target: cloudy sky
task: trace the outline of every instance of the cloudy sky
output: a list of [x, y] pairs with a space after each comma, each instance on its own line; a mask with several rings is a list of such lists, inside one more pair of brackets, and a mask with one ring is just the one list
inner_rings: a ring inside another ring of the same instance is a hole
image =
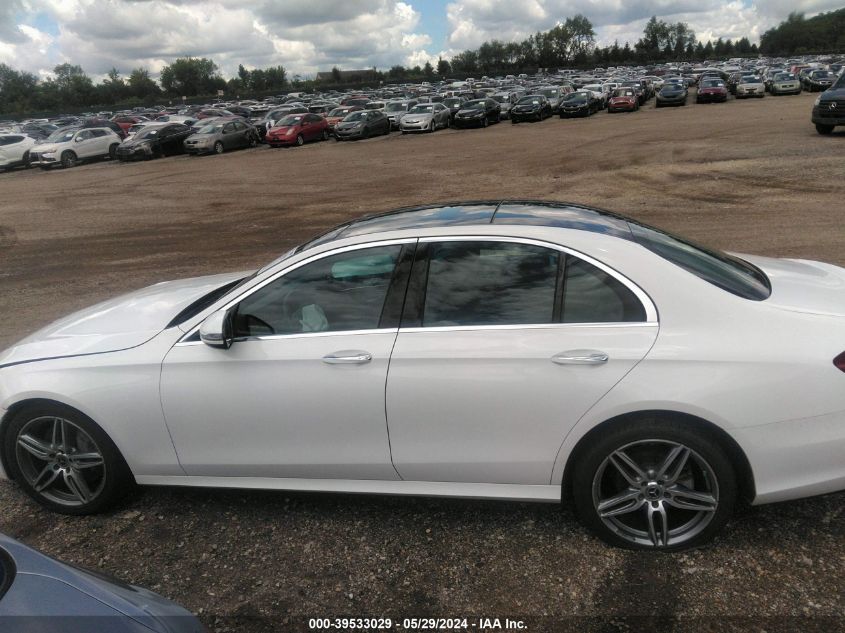
[[421, 0], [157, 0], [0, 0], [0, 62], [47, 77], [52, 67], [65, 61], [81, 65], [90, 75], [99, 78], [114, 66], [126, 76], [134, 67], [146, 67], [154, 73], [179, 56], [213, 57], [227, 77], [234, 75], [240, 62], [250, 68], [282, 64], [292, 73], [307, 75], [336, 65], [343, 69], [416, 65], [477, 46], [486, 39], [520, 39], [577, 13], [584, 13], [595, 26], [600, 44], [638, 40], [646, 19], [655, 14], [668, 21], [686, 21], [701, 39], [749, 36], [753, 41], [795, 9], [808, 15], [845, 6], [845, 0]]

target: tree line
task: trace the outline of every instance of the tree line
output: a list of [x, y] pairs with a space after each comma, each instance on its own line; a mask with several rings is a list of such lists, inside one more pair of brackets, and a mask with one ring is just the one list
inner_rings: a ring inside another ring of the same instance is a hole
[[802, 13], [793, 12], [780, 25], [765, 32], [761, 37], [760, 51], [768, 55], [795, 55], [817, 53], [845, 53], [845, 8], [821, 14], [807, 20]]

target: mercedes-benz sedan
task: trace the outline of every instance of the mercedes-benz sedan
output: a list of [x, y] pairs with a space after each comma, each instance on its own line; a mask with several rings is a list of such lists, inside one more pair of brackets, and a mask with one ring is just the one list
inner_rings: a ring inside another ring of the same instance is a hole
[[282, 256], [258, 271], [165, 282], [102, 303], [55, 322], [0, 354], [0, 439], [4, 472], [39, 503], [58, 512], [81, 514], [100, 511], [134, 484], [200, 486], [447, 496], [571, 502], [582, 521], [608, 542], [626, 547], [672, 550], [701, 544], [717, 534], [743, 499], [759, 505], [845, 489], [845, 269], [820, 262], [721, 253], [617, 215], [575, 205], [527, 201], [492, 201], [401, 210], [344, 224]]

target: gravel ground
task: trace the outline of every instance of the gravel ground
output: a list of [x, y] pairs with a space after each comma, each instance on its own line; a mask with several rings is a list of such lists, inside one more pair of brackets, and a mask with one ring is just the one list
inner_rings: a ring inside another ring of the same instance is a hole
[[[845, 266], [842, 162], [844, 133], [821, 138], [809, 123], [812, 95], [657, 110], [651, 105], [636, 113], [512, 126], [507, 122], [484, 130], [444, 131], [421, 137], [393, 136], [352, 143], [323, 143], [287, 150], [260, 148], [206, 158], [176, 157], [127, 166], [104, 162], [47, 174], [37, 170], [0, 175], [0, 314], [0, 346], [8, 344], [63, 314], [110, 296], [162, 280], [259, 266], [298, 242], [345, 219], [394, 207], [457, 199], [527, 197], [588, 203], [624, 213], [718, 247], [750, 253], [819, 259]], [[0, 481], [0, 530], [52, 555], [150, 588], [194, 610], [212, 631], [308, 631], [307, 617], [522, 617], [531, 631], [845, 631], [845, 540], [843, 494], [743, 510], [713, 546], [687, 553], [655, 556], [610, 549], [582, 530], [569, 509], [542, 504], [154, 488], [139, 491], [114, 510], [96, 517], [72, 518], [50, 514], [26, 499], [14, 485]]]

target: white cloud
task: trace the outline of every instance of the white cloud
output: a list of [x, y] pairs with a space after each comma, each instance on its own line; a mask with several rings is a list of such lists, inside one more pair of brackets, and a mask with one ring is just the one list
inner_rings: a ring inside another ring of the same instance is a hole
[[802, 11], [809, 15], [841, 6], [843, 0], [758, 0], [752, 4], [737, 0], [727, 2], [712, 0], [529, 0], [520, 3], [510, 0], [455, 0], [447, 6], [447, 17], [450, 29], [448, 40], [450, 48], [457, 51], [476, 47], [484, 41], [496, 38], [502, 40], [520, 40], [538, 31], [548, 30], [560, 22], [579, 13], [586, 15], [594, 25], [599, 43], [603, 45], [610, 44], [616, 39], [621, 43], [628, 41], [632, 44], [640, 38], [646, 21], [654, 14], [663, 20], [688, 22], [700, 39], [749, 37], [752, 41], [758, 39], [762, 32], [780, 22], [792, 11]]

